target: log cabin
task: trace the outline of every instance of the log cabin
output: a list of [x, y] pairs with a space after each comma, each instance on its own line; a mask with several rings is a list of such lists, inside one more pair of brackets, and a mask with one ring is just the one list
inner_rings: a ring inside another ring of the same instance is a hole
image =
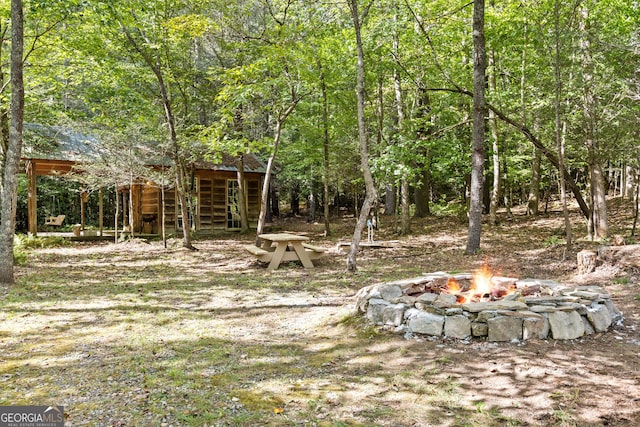
[[[37, 218], [37, 176], [48, 175], [67, 176], [71, 179], [84, 173], [82, 166], [96, 161], [100, 154], [100, 142], [95, 138], [64, 128], [29, 124], [25, 124], [25, 136], [21, 161], [28, 179], [28, 231], [37, 235], [38, 224], [44, 224], [44, 219]], [[240, 229], [240, 220], [238, 200], [238, 176], [235, 157], [223, 154], [219, 163], [202, 160], [194, 161], [190, 167], [193, 202], [189, 226], [195, 231], [206, 234], [221, 230], [232, 231]], [[118, 185], [117, 193], [121, 199], [121, 222], [123, 230], [146, 234], [160, 234], [162, 229], [163, 207], [165, 232], [170, 233], [182, 230], [184, 222], [181, 216], [175, 186], [169, 185], [163, 188], [152, 181], [136, 178], [133, 185], [125, 184]], [[253, 153], [244, 156], [244, 177], [250, 228], [256, 228], [259, 214], [262, 185], [266, 167]], [[148, 161], [148, 167], [158, 169], [162, 166]], [[103, 229], [102, 218], [100, 214], [100, 235]], [[87, 201], [83, 199], [81, 205]]]

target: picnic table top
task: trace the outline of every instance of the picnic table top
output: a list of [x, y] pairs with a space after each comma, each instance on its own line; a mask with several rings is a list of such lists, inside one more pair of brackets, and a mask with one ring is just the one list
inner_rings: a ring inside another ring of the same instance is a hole
[[258, 237], [264, 240], [267, 240], [275, 242], [281, 242], [306, 241], [310, 239], [305, 236], [287, 233], [268, 233], [266, 234], [260, 234]]

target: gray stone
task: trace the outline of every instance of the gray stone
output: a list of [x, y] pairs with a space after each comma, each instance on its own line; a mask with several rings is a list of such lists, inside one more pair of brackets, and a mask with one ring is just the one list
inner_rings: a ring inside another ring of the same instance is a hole
[[487, 336], [488, 332], [488, 327], [487, 323], [481, 322], [472, 322], [471, 325], [471, 331], [473, 336], [476, 337], [482, 337]]
[[549, 313], [557, 311], [557, 308], [553, 305], [531, 305], [533, 306], [529, 306], [529, 310], [533, 312], [540, 313]]
[[549, 321], [543, 316], [538, 317], [531, 317], [523, 319], [523, 340], [532, 339], [546, 339], [549, 334]]
[[428, 292], [421, 295], [417, 298], [417, 302], [427, 303], [430, 304], [434, 302], [438, 297], [439, 295], [435, 293]]
[[434, 306], [440, 308], [448, 308], [454, 305], [456, 305], [457, 301], [457, 297], [455, 295], [447, 294], [439, 294], [438, 297], [433, 303]]
[[448, 316], [460, 315], [464, 314], [464, 310], [461, 308], [457, 307], [455, 308], [448, 308], [445, 310], [445, 314]]
[[609, 311], [605, 305], [597, 304], [587, 309], [586, 317], [592, 325], [596, 332], [603, 332], [607, 330], [612, 323], [612, 319], [611, 315]]
[[382, 317], [382, 323], [386, 325], [400, 326], [403, 322], [404, 318], [404, 313], [408, 306], [401, 303], [386, 306], [383, 310]]
[[366, 314], [366, 318], [372, 323], [377, 324], [383, 324], [383, 316], [384, 310], [391, 304], [387, 301], [382, 299], [374, 298], [369, 300], [369, 303]]
[[419, 313], [410, 317], [407, 322], [409, 331], [413, 333], [418, 333], [422, 334], [440, 336], [442, 334], [445, 318], [444, 316], [437, 315], [429, 313], [419, 312]]
[[558, 304], [564, 302], [577, 302], [581, 299], [577, 297], [567, 296], [541, 296], [539, 297], [525, 297], [525, 302], [530, 305], [554, 304]]
[[422, 313], [422, 311], [418, 309], [414, 308], [408, 308], [404, 313], [404, 319], [407, 320], [412, 318]]
[[606, 291], [605, 291], [603, 287], [594, 285], [587, 285], [585, 286], [579, 286], [575, 288], [578, 291], [583, 291], [596, 293], [600, 294], [604, 294], [608, 295]]
[[605, 305], [609, 311], [612, 319], [612, 323], [618, 322], [619, 321], [623, 319], [623, 313], [619, 311], [612, 301], [609, 299], [605, 299], [604, 302]]
[[517, 301], [510, 301], [498, 300], [500, 301], [486, 302], [466, 303], [460, 305], [463, 309], [470, 312], [475, 313], [487, 310], [518, 310], [527, 309], [527, 304]]
[[367, 311], [368, 302], [371, 297], [371, 292], [374, 286], [370, 285], [371, 286], [366, 286], [357, 291], [356, 298], [356, 310], [363, 313]]
[[519, 291], [515, 291], [503, 297], [503, 301], [517, 301], [524, 302], [524, 299]]
[[601, 296], [599, 295], [601, 294], [592, 292], [587, 291], [575, 290], [574, 291], [568, 292], [564, 295], [571, 296], [573, 296], [592, 301], [597, 299]]
[[465, 339], [471, 336], [471, 322], [466, 316], [462, 315], [454, 315], [452, 316], [447, 316], [445, 320], [444, 327], [444, 335], [448, 337], [461, 339]]
[[558, 311], [553, 313], [549, 313], [548, 317], [552, 336], [553, 338], [562, 340], [567, 339], [575, 339], [584, 335], [585, 330], [582, 316], [576, 311], [565, 312], [561, 311]]
[[595, 333], [595, 329], [593, 327], [591, 323], [586, 317], [587, 316], [580, 316], [582, 317], [585, 328], [585, 335], [591, 335]]
[[487, 310], [485, 311], [479, 312], [477, 316], [477, 321], [480, 322], [486, 322], [488, 319], [493, 318], [498, 316], [497, 311], [493, 310]]
[[573, 311], [573, 310], [577, 311], [584, 310], [586, 313], [586, 307], [582, 304], [575, 302], [560, 302], [557, 307], [559, 311]]
[[441, 315], [445, 315], [445, 309], [435, 307], [429, 304], [425, 304], [417, 302], [414, 306], [422, 311], [429, 313]]
[[440, 278], [444, 278], [449, 279], [447, 278], [451, 277], [448, 273], [439, 271], [441, 272], [438, 272], [428, 273], [423, 276], [422, 277], [428, 280], [431, 280]]
[[487, 323], [488, 327], [488, 341], [505, 341], [522, 340], [523, 336], [523, 319], [516, 317], [499, 316], [494, 318], [488, 319]]
[[545, 319], [545, 317], [541, 314], [532, 311], [526, 310], [521, 311], [515, 312], [515, 315], [519, 317], [525, 318], [538, 319]]
[[390, 301], [401, 297], [403, 294], [402, 290], [399, 285], [390, 284], [380, 285], [378, 289], [381, 298]]
[[410, 306], [414, 305], [417, 300], [417, 297], [406, 295], [404, 295], [397, 299], [396, 298], [397, 303], [402, 303], [407, 305]]

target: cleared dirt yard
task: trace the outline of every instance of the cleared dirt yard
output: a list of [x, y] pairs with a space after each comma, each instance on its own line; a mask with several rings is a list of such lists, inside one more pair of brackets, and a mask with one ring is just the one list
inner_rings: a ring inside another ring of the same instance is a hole
[[[400, 241], [395, 248], [365, 249], [358, 257], [359, 273], [345, 274], [345, 255], [335, 248], [338, 240], [348, 240], [354, 220], [346, 218], [335, 225], [335, 238], [323, 238], [321, 225], [292, 220], [277, 223], [280, 230], [308, 234], [316, 245], [332, 248], [313, 271], [289, 264], [269, 274], [242, 249], [253, 236], [223, 235], [195, 242], [198, 252], [185, 251], [176, 244], [165, 250], [161, 242], [85, 243], [30, 250], [27, 265], [18, 268], [18, 283], [0, 304], [0, 404], [64, 404], [68, 426], [227, 426], [551, 426], [640, 426], [640, 266], [603, 265], [594, 273], [580, 278], [575, 272], [577, 251], [595, 244], [580, 239], [563, 261], [562, 220], [556, 212], [532, 218], [521, 216], [503, 220], [499, 227], [484, 227], [481, 255], [465, 257], [466, 224], [451, 218], [431, 218], [413, 222], [413, 235], [399, 238], [391, 233], [391, 218], [384, 218], [376, 239]], [[365, 325], [353, 312], [354, 295], [359, 288], [370, 283], [410, 277], [431, 271], [472, 271], [486, 261], [503, 275], [554, 279], [572, 283], [594, 283], [605, 286], [626, 320], [609, 332], [574, 341], [533, 341], [511, 344], [426, 338], [409, 340]], [[630, 208], [615, 200], [611, 207], [615, 233], [629, 236]], [[584, 223], [576, 216], [574, 235], [583, 236]]]

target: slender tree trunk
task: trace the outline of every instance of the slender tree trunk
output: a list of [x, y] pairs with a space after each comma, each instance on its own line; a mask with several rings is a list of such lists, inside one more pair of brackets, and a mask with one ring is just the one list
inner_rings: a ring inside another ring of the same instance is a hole
[[324, 70], [321, 62], [318, 56], [316, 56], [316, 61], [319, 72], [321, 93], [322, 97], [322, 113], [323, 135], [323, 172], [322, 176], [323, 186], [323, 194], [324, 202], [323, 204], [325, 236], [330, 236], [330, 215], [329, 192], [330, 158], [329, 159], [330, 147], [328, 109], [328, 100]]
[[[369, 165], [369, 158], [367, 137], [365, 119], [365, 104], [366, 100], [365, 87], [365, 68], [363, 46], [361, 36], [361, 24], [368, 11], [367, 7], [361, 17], [358, 11], [357, 0], [348, 0], [351, 12], [356, 38], [357, 58], [357, 80], [356, 84], [357, 100], [357, 117], [361, 164], [364, 177], [366, 195], [356, 224], [347, 258], [347, 272], [353, 272], [357, 271], [357, 255], [361, 238], [362, 229], [364, 228], [372, 206], [377, 197], [375, 186]], [[372, 6], [373, 0], [367, 5]]]
[[595, 66], [591, 51], [589, 19], [589, 1], [581, 4], [579, 11], [580, 17], [581, 46], [583, 73], [584, 90], [583, 94], [584, 103], [585, 134], [585, 144], [587, 149], [590, 174], [590, 185], [592, 204], [591, 217], [593, 236], [595, 240], [608, 238], [608, 218], [606, 200], [605, 180], [602, 168], [598, 137], [596, 132], [597, 116], [595, 72]]
[[638, 219], [640, 208], [640, 176], [637, 176], [635, 182], [634, 200], [633, 221], [631, 236], [635, 236]]
[[246, 190], [245, 182], [244, 163], [244, 154], [239, 154], [235, 161], [237, 170], [238, 192], [238, 202], [241, 220], [241, 228], [240, 232], [244, 233], [248, 232], [249, 228], [248, 211], [247, 205]]
[[429, 94], [421, 84], [418, 88], [417, 110], [416, 115], [421, 123], [416, 132], [416, 137], [420, 142], [421, 152], [420, 159], [415, 166], [421, 170], [415, 190], [415, 216], [419, 218], [423, 218], [431, 215], [430, 208], [430, 203], [432, 195], [431, 156], [431, 150], [428, 145], [428, 141], [431, 136], [432, 130], [426, 123], [434, 120], [430, 112], [430, 99]]
[[115, 190], [115, 207], [114, 230], [114, 243], [118, 243], [119, 235], [119, 228], [120, 200], [118, 192], [118, 183], [116, 182], [114, 186]]
[[473, 23], [474, 67], [473, 120], [472, 147], [472, 164], [468, 238], [466, 249], [466, 254], [476, 254], [480, 248], [482, 220], [482, 210], [485, 152], [484, 146], [485, 126], [485, 113], [486, 109], [484, 91], [485, 85], [486, 58], [484, 32], [484, 0], [474, 0]]
[[1, 204], [0, 213], [0, 297], [4, 296], [14, 282], [14, 254], [13, 256], [16, 211], [17, 207], [17, 191], [19, 167], [23, 137], [24, 91], [23, 72], [23, 54], [24, 50], [23, 27], [23, 7], [22, 0], [11, 0], [12, 39], [11, 48], [11, 94], [9, 139], [7, 149], [2, 151], [2, 185], [0, 189], [0, 200]]
[[[560, 22], [560, 0], [555, 0], [554, 11], [555, 54], [554, 66], [555, 88], [554, 106], [555, 118], [555, 134], [558, 152], [558, 161], [561, 169], [565, 169], [565, 140], [566, 122], [562, 123], [561, 116], [561, 101], [563, 90], [561, 76], [561, 65]], [[566, 186], [566, 181], [564, 175], [560, 173], [560, 194], [563, 212], [565, 226], [566, 244], [566, 249], [565, 254], [571, 250], [572, 246], [572, 230], [567, 203]]]
[[191, 242], [190, 229], [188, 192], [186, 175], [187, 169], [180, 153], [180, 149], [175, 124], [175, 119], [172, 109], [168, 90], [163, 76], [161, 63], [159, 58], [154, 56], [143, 48], [136, 40], [131, 33], [131, 31], [120, 21], [120, 26], [131, 46], [141, 57], [154, 74], [157, 81], [160, 99], [162, 103], [167, 127], [168, 127], [171, 144], [171, 148], [169, 155], [175, 165], [175, 179], [177, 190], [177, 194], [183, 220], [183, 246], [188, 249], [195, 250]]
[[533, 149], [533, 158], [531, 168], [531, 177], [529, 185], [529, 192], [527, 204], [527, 214], [533, 216], [538, 215], [539, 211], [540, 186], [541, 170], [541, 153], [539, 149], [534, 146]]
[[[500, 199], [501, 185], [500, 145], [497, 119], [494, 112], [489, 110], [489, 124], [491, 132], [492, 142], [493, 182], [490, 198], [490, 207], [489, 211], [490, 219], [490, 224], [497, 225], [497, 211]], [[496, 77], [496, 68], [495, 53], [492, 48], [489, 57], [490, 72], [489, 79], [489, 91], [494, 94], [497, 92]]]
[[261, 240], [258, 236], [263, 233], [267, 211], [267, 205], [272, 174], [281, 136], [283, 124], [287, 118], [295, 108], [299, 100], [300, 99], [293, 95], [291, 102], [284, 112], [278, 115], [274, 131], [274, 139], [272, 152], [268, 160], [265, 174], [261, 196], [261, 202], [256, 234], [256, 244], [260, 244]]
[[[400, 180], [400, 192], [401, 210], [400, 235], [406, 235], [410, 233], [411, 224], [410, 209], [410, 201], [408, 171], [408, 165], [402, 164], [398, 167], [403, 171]], [[402, 140], [405, 114], [404, 110], [403, 91], [397, 65], [393, 71], [394, 90], [396, 107], [396, 133], [398, 141]], [[397, 58], [399, 54], [399, 39], [397, 30], [398, 22], [397, 11], [393, 16], [393, 22], [392, 49]], [[395, 6], [397, 10], [397, 4]]]

